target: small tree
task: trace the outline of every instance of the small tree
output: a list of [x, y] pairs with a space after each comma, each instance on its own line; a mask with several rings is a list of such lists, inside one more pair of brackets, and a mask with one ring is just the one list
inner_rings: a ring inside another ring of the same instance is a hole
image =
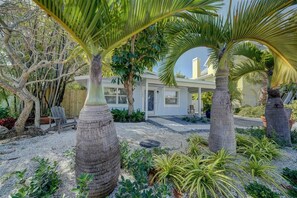
[[128, 114], [131, 115], [134, 110], [134, 106], [133, 105], [134, 101], [133, 97], [133, 93], [135, 82], [141, 80], [141, 76], [146, 69], [151, 70], [154, 65], [163, 58], [167, 49], [167, 45], [163, 33], [163, 29], [161, 25], [157, 24], [149, 27], [138, 34], [134, 35], [126, 44], [116, 49], [112, 58], [112, 62], [111, 66], [113, 71], [118, 77], [114, 82], [121, 83], [123, 84], [126, 90], [128, 98]]
[[[56, 24], [48, 18], [44, 17], [42, 13], [29, 3], [25, 1], [9, 1], [1, 5], [0, 30], [2, 35], [0, 41], [1, 45], [0, 50], [0, 86], [11, 93], [17, 96], [24, 104], [22, 111], [15, 124], [15, 128], [18, 135], [23, 133], [26, 122], [34, 106], [35, 120], [35, 126], [39, 127], [40, 116], [41, 110], [40, 99], [44, 98], [50, 88], [48, 85], [56, 81], [61, 85], [61, 81], [78, 71], [83, 64], [79, 58], [74, 58], [71, 54], [76, 45], [68, 39], [62, 29]], [[53, 93], [57, 93], [56, 90], [52, 89]]]

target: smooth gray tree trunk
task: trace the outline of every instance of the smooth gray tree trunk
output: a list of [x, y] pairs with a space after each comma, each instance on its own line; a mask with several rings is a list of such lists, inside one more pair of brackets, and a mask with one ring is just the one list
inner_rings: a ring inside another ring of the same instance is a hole
[[224, 68], [218, 68], [216, 75], [216, 88], [213, 95], [212, 101], [210, 127], [210, 132], [208, 142], [209, 140], [209, 147], [211, 151], [216, 152], [222, 149], [224, 149], [231, 154], [236, 154], [236, 145], [234, 125], [232, 107], [230, 99], [230, 95], [228, 89], [228, 82], [229, 70], [227, 65], [225, 65]]

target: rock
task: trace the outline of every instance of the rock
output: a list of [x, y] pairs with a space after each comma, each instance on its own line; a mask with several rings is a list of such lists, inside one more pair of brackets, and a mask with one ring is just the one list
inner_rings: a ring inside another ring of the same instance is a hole
[[0, 135], [2, 135], [7, 134], [9, 130], [5, 127], [4, 126], [0, 126]]

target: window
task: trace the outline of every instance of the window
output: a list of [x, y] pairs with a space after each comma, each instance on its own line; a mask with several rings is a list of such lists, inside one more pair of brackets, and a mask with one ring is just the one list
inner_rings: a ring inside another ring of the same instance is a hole
[[166, 90], [165, 93], [165, 104], [168, 105], [178, 105], [178, 91], [170, 90]]
[[118, 88], [118, 93], [117, 91], [118, 95], [118, 104], [127, 104], [127, 94], [125, 89], [123, 88]]
[[127, 104], [127, 97], [126, 90], [123, 88], [117, 88], [105, 87], [104, 90], [105, 98], [107, 102], [107, 104]]

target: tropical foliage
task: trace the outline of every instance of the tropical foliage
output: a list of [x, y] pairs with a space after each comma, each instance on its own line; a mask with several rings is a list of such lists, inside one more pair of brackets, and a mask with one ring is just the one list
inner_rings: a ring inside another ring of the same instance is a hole
[[[104, 96], [102, 84], [102, 69], [103, 59], [108, 57], [110, 52], [121, 45], [134, 35], [159, 21], [182, 12], [194, 12], [207, 14], [210, 11], [216, 10], [218, 0], [188, 0], [184, 1], [174, 0], [155, 0], [131, 1], [127, 0], [121, 1], [114, 0], [108, 1], [89, 1], [81, 0], [75, 1], [53, 0], [34, 0], [42, 9], [68, 31], [74, 40], [78, 42], [87, 55], [88, 58], [91, 63], [89, 84], [87, 98], [85, 104], [85, 108], [81, 111], [78, 129], [77, 142], [79, 142], [77, 149], [76, 162], [77, 172], [82, 171], [93, 172], [94, 163], [104, 169], [109, 168], [108, 172], [110, 173], [108, 180], [103, 181], [99, 174], [94, 174], [99, 178], [94, 178], [91, 188], [90, 196], [104, 196], [112, 191], [116, 184], [120, 168], [119, 159], [120, 158], [119, 147], [112, 120]], [[107, 145], [111, 153], [104, 157], [96, 150], [100, 144], [105, 145], [103, 142], [109, 142], [113, 144]], [[82, 132], [81, 128], [87, 127], [89, 131], [95, 131], [93, 136], [88, 133]], [[100, 127], [102, 123], [106, 123], [111, 127]], [[102, 135], [97, 134], [107, 134], [106, 139], [102, 139]], [[107, 167], [108, 161], [115, 167]], [[89, 125], [90, 121], [97, 124], [93, 126]], [[99, 183], [104, 185], [104, 189], [100, 187]], [[89, 155], [89, 153], [97, 153], [97, 155]], [[91, 116], [90, 112], [94, 112], [94, 116]], [[103, 115], [99, 119], [96, 115]], [[89, 144], [93, 141], [93, 145]], [[85, 156], [89, 156], [88, 160]]]
[[[204, 46], [211, 49], [211, 53], [212, 63], [217, 66], [216, 79], [216, 87], [213, 98], [211, 115], [211, 126], [209, 140], [210, 150], [217, 151], [225, 147], [228, 151], [235, 152], [235, 137], [233, 123], [233, 118], [228, 90], [228, 82], [229, 70], [232, 66], [232, 53], [234, 48], [240, 43], [246, 40], [251, 40], [266, 46], [274, 55], [276, 60], [274, 71], [277, 75], [289, 79], [293, 79], [292, 73], [296, 68], [297, 59], [295, 55], [297, 48], [297, 26], [291, 21], [295, 14], [295, 8], [286, 9], [294, 3], [294, 0], [289, 1], [285, 0], [277, 1], [269, 0], [265, 1], [257, 0], [252, 1], [241, 1], [237, 6], [232, 16], [230, 9], [227, 19], [223, 20], [223, 17], [218, 17], [184, 14], [188, 20], [181, 23], [175, 23], [170, 26], [168, 30], [169, 37], [171, 38], [171, 43], [169, 47], [170, 52], [164, 65], [160, 71], [162, 81], [168, 84], [175, 84], [174, 73], [174, 67], [177, 60], [182, 54], [192, 48]], [[276, 77], [277, 81], [282, 81]]]
[[153, 66], [164, 57], [167, 50], [167, 44], [163, 33], [164, 29], [164, 25], [160, 23], [151, 26], [129, 39], [126, 44], [120, 47], [115, 49], [112, 57], [112, 61], [111, 65], [113, 72], [119, 77], [112, 81], [123, 84], [126, 90], [128, 98], [128, 114], [131, 115], [134, 109], [133, 102], [134, 104], [133, 92], [135, 83], [141, 81], [141, 75], [147, 70], [151, 71]]

